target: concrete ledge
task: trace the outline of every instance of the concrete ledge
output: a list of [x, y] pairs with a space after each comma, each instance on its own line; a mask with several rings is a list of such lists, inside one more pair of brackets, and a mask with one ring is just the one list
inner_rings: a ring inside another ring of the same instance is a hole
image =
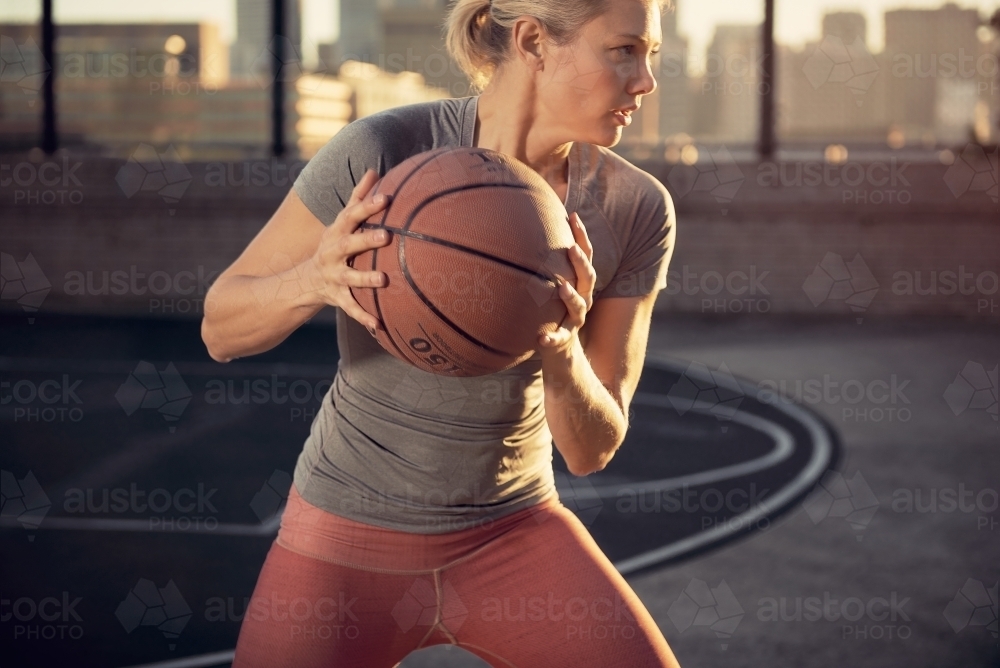
[[[843, 165], [824, 174], [821, 165], [790, 163], [775, 167], [753, 163], [733, 163], [721, 171], [665, 163], [637, 163], [669, 186], [679, 215], [677, 244], [667, 290], [661, 293], [656, 310], [669, 312], [842, 314], [846, 319], [871, 315], [943, 315], [1000, 322], [1000, 209], [984, 191], [964, 182], [965, 173], [935, 162], [892, 166], [890, 163], [856, 163], [848, 172]], [[303, 162], [172, 163], [164, 161], [167, 170], [105, 158], [75, 157], [67, 154], [34, 163], [24, 156], [0, 155], [0, 252], [7, 255], [5, 270], [16, 281], [16, 270], [6, 268], [31, 258], [50, 287], [40, 307], [51, 312], [187, 317], [200, 312], [201, 299], [214, 277], [236, 258], [281, 203]], [[19, 310], [15, 287], [6, 288], [0, 301], [2, 310]], [[842, 182], [863, 175], [864, 181], [855, 187]], [[808, 175], [818, 173], [822, 183], [809, 186]], [[317, 316], [322, 321], [333, 320], [333, 308]], [[895, 179], [894, 201], [885, 201]], [[722, 180], [739, 188], [717, 189]]]

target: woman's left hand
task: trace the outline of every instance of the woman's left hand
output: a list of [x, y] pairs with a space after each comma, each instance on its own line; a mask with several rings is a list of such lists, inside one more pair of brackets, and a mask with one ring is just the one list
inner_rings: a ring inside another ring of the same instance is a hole
[[558, 290], [567, 308], [567, 316], [560, 327], [552, 333], [540, 337], [540, 354], [544, 356], [556, 353], [565, 353], [573, 346], [578, 338], [578, 333], [585, 323], [586, 315], [593, 303], [593, 291], [596, 281], [596, 273], [592, 265], [593, 249], [585, 229], [577, 213], [573, 212], [569, 219], [576, 243], [567, 251], [576, 274], [575, 286], [568, 281], [557, 278], [560, 283]]

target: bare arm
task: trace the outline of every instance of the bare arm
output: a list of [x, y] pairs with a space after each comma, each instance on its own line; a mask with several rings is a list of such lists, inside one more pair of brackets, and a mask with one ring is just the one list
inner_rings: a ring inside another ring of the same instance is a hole
[[579, 334], [578, 341], [567, 353], [563, 361], [550, 363], [544, 370], [546, 417], [556, 446], [574, 475], [583, 476], [603, 469], [621, 445], [629, 427], [630, 404], [636, 390], [644, 361], [656, 292], [640, 297], [599, 299], [595, 301]]
[[367, 195], [379, 179], [375, 170], [369, 170], [358, 183], [347, 205], [331, 225], [326, 226], [309, 211], [292, 189], [271, 218], [232, 265], [221, 274], [206, 294], [201, 334], [211, 357], [222, 363], [235, 358], [264, 352], [276, 346], [326, 305], [337, 306], [367, 327], [378, 327], [378, 320], [364, 311], [350, 293], [350, 287], [374, 287], [385, 284], [383, 272], [362, 272], [347, 266], [349, 258], [366, 250], [386, 245], [390, 238], [378, 239], [375, 231], [354, 234], [359, 225], [385, 206], [385, 202], [374, 201]]

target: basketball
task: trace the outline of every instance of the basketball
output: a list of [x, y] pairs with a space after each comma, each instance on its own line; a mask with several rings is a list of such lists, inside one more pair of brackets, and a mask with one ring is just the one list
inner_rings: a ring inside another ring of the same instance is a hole
[[575, 284], [575, 272], [566, 252], [575, 242], [565, 208], [551, 186], [534, 170], [511, 156], [487, 149], [466, 147], [434, 149], [412, 156], [387, 172], [369, 195], [384, 193], [391, 197], [388, 205], [361, 225], [356, 233], [371, 229], [387, 229], [391, 234], [390, 244], [353, 256], [350, 265], [359, 271], [383, 271], [388, 281], [378, 288], [350, 288], [358, 304], [385, 325], [376, 336], [382, 347], [399, 359], [433, 374], [459, 377], [484, 375], [508, 369], [533, 356], [540, 335], [557, 330], [567, 313], [554, 278], [558, 275]]

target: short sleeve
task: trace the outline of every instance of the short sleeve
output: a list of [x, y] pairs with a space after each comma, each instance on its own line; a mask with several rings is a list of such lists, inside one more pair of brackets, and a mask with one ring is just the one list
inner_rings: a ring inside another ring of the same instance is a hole
[[344, 127], [320, 149], [302, 170], [293, 185], [294, 190], [307, 208], [325, 225], [330, 225], [346, 206], [356, 185], [368, 169], [376, 170], [380, 178], [395, 165], [403, 161], [411, 148], [408, 135], [390, 115], [378, 117], [373, 115], [353, 121]]
[[649, 175], [648, 186], [642, 190], [637, 208], [637, 216], [630, 235], [624, 246], [623, 255], [616, 273], [599, 294], [599, 298], [644, 296], [666, 287], [668, 266], [675, 246], [676, 222], [673, 201], [667, 189], [653, 177]]

